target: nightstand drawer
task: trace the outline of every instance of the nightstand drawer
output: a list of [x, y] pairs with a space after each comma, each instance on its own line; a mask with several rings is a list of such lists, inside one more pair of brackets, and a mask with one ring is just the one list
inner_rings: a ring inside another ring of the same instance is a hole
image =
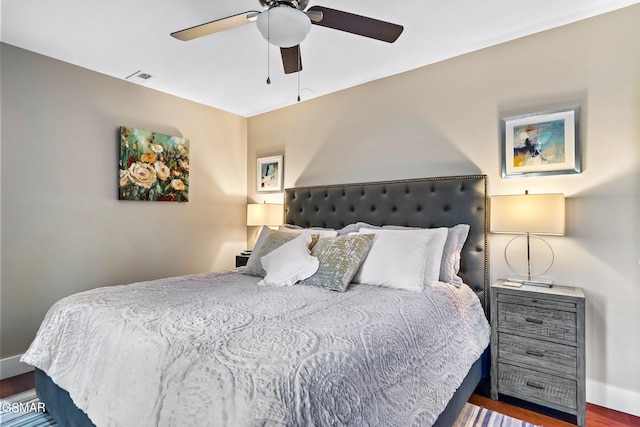
[[537, 296], [524, 296], [516, 295], [500, 294], [497, 299], [502, 302], [509, 302], [524, 305], [529, 305], [542, 308], [553, 309], [557, 309], [571, 311], [576, 311], [576, 304], [572, 302], [560, 301], [553, 300]]
[[577, 338], [576, 316], [575, 312], [550, 309], [498, 301], [498, 328], [501, 330], [507, 330], [531, 334], [546, 338], [551, 338], [566, 341], [571, 343], [575, 343]]
[[577, 351], [576, 347], [530, 338], [504, 333], [499, 333], [498, 358], [508, 360], [550, 370], [575, 376], [577, 373]]
[[577, 407], [577, 384], [575, 380], [570, 380], [551, 375], [549, 375], [529, 369], [525, 369], [503, 363], [499, 363], [498, 372], [498, 386], [501, 392], [526, 399], [534, 400], [542, 404], [558, 405], [575, 410]]

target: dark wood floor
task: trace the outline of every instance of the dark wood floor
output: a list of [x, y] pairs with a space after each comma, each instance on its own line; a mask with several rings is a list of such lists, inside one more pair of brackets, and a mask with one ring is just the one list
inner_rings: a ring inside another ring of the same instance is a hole
[[0, 381], [0, 398], [4, 398], [33, 388], [35, 387], [34, 371], [27, 373], [3, 380]]
[[[469, 402], [478, 406], [482, 406], [500, 413], [537, 425], [541, 425], [545, 427], [572, 427], [574, 424], [528, 409], [526, 409], [513, 402], [499, 401], [495, 401], [480, 394], [473, 394]], [[591, 404], [587, 404], [587, 427], [640, 427], [640, 417], [634, 416]], [[34, 373], [31, 372], [0, 381], [0, 399], [29, 389], [34, 388]]]
[[[469, 402], [478, 406], [482, 406], [492, 410], [530, 423], [536, 425], [541, 425], [545, 427], [571, 427], [576, 425], [574, 423], [565, 421], [508, 403], [501, 401], [496, 401], [478, 394], [473, 394], [470, 399]], [[587, 403], [587, 427], [633, 427], [640, 426], [640, 418], [599, 406]]]

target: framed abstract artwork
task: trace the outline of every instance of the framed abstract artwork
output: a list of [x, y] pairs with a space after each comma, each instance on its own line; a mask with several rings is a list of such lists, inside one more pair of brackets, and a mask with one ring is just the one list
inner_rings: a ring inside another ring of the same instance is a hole
[[576, 106], [571, 108], [552, 110], [504, 118], [500, 122], [501, 135], [502, 178], [581, 173], [579, 136], [580, 116], [580, 108]]
[[182, 137], [172, 136], [150, 131], [120, 126], [119, 185], [119, 200], [130, 200], [188, 202], [189, 198], [189, 140]]
[[276, 156], [257, 158], [257, 192], [275, 192], [282, 191], [283, 175], [283, 155], [278, 155]]

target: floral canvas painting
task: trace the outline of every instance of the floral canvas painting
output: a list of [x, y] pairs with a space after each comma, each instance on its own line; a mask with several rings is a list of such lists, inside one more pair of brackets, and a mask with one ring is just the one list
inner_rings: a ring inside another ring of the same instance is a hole
[[185, 138], [167, 135], [145, 130], [121, 126], [120, 131], [119, 186], [119, 200], [130, 200], [188, 202], [189, 170], [189, 140]]

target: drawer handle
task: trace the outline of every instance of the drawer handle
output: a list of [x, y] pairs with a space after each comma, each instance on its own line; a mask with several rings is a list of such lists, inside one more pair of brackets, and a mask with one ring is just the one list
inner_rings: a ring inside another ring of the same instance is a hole
[[544, 357], [544, 353], [538, 351], [532, 350], [526, 350], [526, 354], [538, 357]]
[[538, 384], [528, 381], [527, 380], [526, 385], [529, 387], [541, 390], [544, 390], [544, 386], [542, 386]]
[[539, 324], [542, 325], [543, 323], [543, 321], [541, 320], [529, 318], [525, 318], [525, 321], [531, 323]]

